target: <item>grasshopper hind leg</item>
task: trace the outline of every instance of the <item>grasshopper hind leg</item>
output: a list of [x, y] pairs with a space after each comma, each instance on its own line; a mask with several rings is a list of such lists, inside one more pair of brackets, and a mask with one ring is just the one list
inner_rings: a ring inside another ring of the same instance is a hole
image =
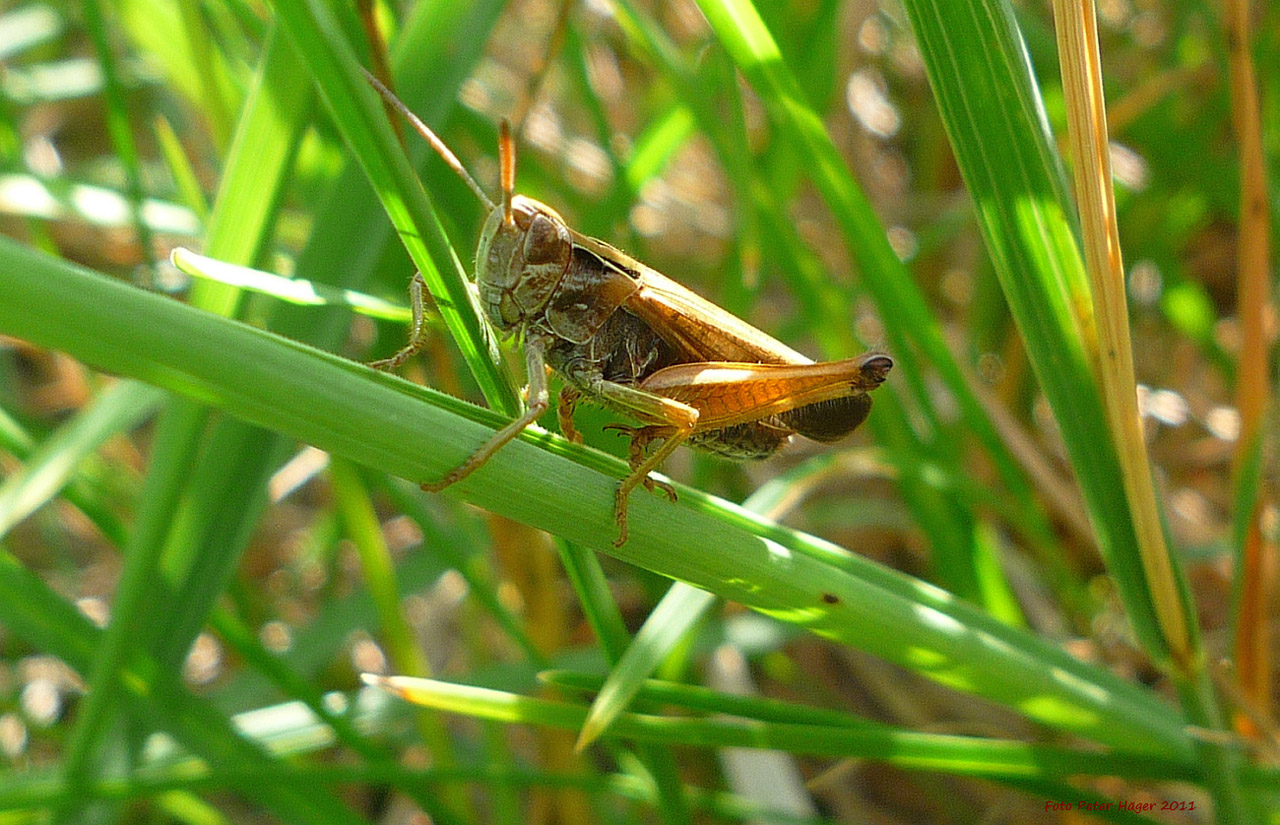
[[[655, 439], [668, 438], [672, 433], [672, 428], [655, 426], [641, 427], [637, 428], [619, 424], [604, 425], [603, 429], [613, 431], [630, 438], [628, 460], [633, 473], [645, 463], [649, 446]], [[649, 492], [661, 491], [673, 504], [678, 497], [673, 485], [655, 479], [647, 473], [640, 482]]]
[[[642, 420], [661, 422], [638, 428], [614, 427], [632, 436], [630, 455], [631, 472], [618, 486], [615, 497], [615, 521], [620, 533], [614, 547], [621, 547], [627, 540], [627, 503], [632, 490], [642, 484], [649, 490], [661, 489], [671, 500], [675, 501], [675, 491], [670, 485], [651, 479], [649, 473], [658, 468], [669, 455], [695, 432], [699, 416], [698, 410], [681, 402], [632, 387], [608, 381], [598, 381], [589, 393], [613, 407], [626, 410]], [[648, 444], [660, 436], [665, 442], [651, 455], [645, 455]]]
[[[658, 481], [650, 476], [680, 444], [684, 443], [696, 424], [697, 410], [690, 410], [692, 418], [682, 427], [655, 425], [640, 428], [614, 427], [632, 436], [629, 452], [630, 474], [619, 484], [615, 496], [615, 519], [619, 532], [614, 547], [621, 547], [628, 539], [627, 516], [629, 495], [636, 486], [642, 485], [650, 491], [660, 490], [674, 503], [678, 497], [673, 486], [665, 482]], [[651, 455], [646, 456], [648, 444], [659, 436], [664, 439], [664, 444]]]

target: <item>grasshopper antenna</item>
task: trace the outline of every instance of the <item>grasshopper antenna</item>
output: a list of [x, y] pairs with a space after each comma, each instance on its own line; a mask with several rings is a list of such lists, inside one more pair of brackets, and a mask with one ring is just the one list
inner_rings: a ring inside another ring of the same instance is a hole
[[499, 147], [500, 179], [502, 201], [503, 221], [508, 226], [513, 225], [512, 201], [515, 183], [515, 148], [509, 123], [504, 117], [500, 123]]
[[[415, 129], [432, 147], [437, 153], [468, 185], [490, 212], [495, 208], [493, 202], [443, 141], [378, 79], [364, 67], [360, 67], [366, 79], [384, 99], [388, 103], [403, 115]], [[505, 215], [509, 216], [510, 212], [509, 203], [510, 199], [504, 183], [504, 195]]]

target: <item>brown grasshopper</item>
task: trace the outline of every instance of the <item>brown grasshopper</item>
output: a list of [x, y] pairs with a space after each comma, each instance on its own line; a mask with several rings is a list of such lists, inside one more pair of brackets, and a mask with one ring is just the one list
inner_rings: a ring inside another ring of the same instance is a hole
[[[865, 420], [873, 403], [867, 393], [882, 384], [894, 362], [885, 354], [873, 352], [847, 360], [816, 363], [609, 244], [573, 231], [551, 207], [515, 193], [515, 153], [508, 125], [502, 121], [499, 142], [501, 202], [495, 205], [441, 140], [371, 74], [366, 76], [387, 102], [401, 112], [490, 210], [478, 244], [475, 279], [486, 319], [504, 335], [523, 335], [528, 381], [528, 409], [502, 429], [441, 480], [420, 485], [435, 493], [467, 476], [549, 409], [548, 366], [564, 378], [557, 414], [565, 437], [581, 442], [573, 424], [573, 409], [582, 397], [645, 422], [642, 427], [610, 426], [630, 436], [630, 474], [620, 482], [614, 498], [619, 547], [627, 540], [627, 501], [636, 485], [660, 489], [674, 502], [675, 489], [648, 476], [682, 443], [735, 459], [768, 458], [794, 433], [821, 442], [833, 442], [851, 433]], [[417, 274], [410, 289], [415, 320], [409, 344], [394, 356], [371, 365], [384, 370], [398, 367], [422, 347], [423, 280]], [[650, 455], [647, 448], [655, 439], [664, 443]]]

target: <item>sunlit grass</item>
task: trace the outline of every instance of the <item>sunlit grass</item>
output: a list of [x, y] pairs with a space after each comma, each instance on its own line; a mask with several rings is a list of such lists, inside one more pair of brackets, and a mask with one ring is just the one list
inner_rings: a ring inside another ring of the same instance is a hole
[[[628, 544], [613, 549], [612, 489], [625, 472], [625, 441], [601, 428], [619, 417], [586, 405], [577, 418], [585, 446], [558, 437], [553, 414], [444, 496], [422, 495], [416, 485], [453, 467], [518, 408], [519, 340], [497, 346], [473, 309], [467, 283], [482, 214], [473, 195], [414, 137], [404, 150], [356, 66], [369, 60], [369, 38], [352, 4], [280, 0], [268, 7], [127, 0], [84, 18], [79, 4], [38, 4], [0, 14], [6, 64], [0, 150], [0, 332], [36, 346], [0, 350], [0, 636], [14, 678], [0, 688], [0, 744], [14, 761], [0, 776], [0, 820], [394, 822], [420, 809], [439, 822], [521, 822], [550, 809], [567, 821], [817, 820], [873, 808], [888, 821], [971, 819], [981, 809], [1044, 822], [1047, 801], [1194, 800], [1190, 821], [1243, 821], [1265, 807], [1275, 777], [1231, 731], [1266, 731], [1211, 685], [1209, 666], [1233, 631], [1255, 652], [1269, 618], [1250, 611], [1233, 627], [1231, 588], [1264, 593], [1268, 582], [1221, 578], [1249, 531], [1264, 475], [1246, 454], [1232, 477], [1234, 311], [1229, 260], [1238, 204], [1225, 89], [1185, 80], [1219, 68], [1204, 6], [1180, 6], [1102, 22], [1102, 59], [1121, 96], [1112, 134], [1144, 169], [1117, 192], [1119, 242], [1144, 286], [1112, 299], [1131, 324], [1143, 429], [1177, 590], [1148, 579], [1099, 378], [1099, 353], [1074, 197], [1058, 153], [1067, 131], [1051, 23], [1043, 10], [905, 3], [901, 10], [745, 3], [579, 6], [448, 2], [377, 7], [398, 91], [495, 194], [498, 118], [516, 120], [518, 189], [817, 359], [884, 349], [896, 364], [860, 434], [832, 448], [797, 443], [767, 463], [738, 465], [679, 450], [663, 470], [679, 483], [680, 502], [636, 491]], [[426, 389], [364, 366], [404, 343], [405, 288], [416, 266], [434, 296], [427, 349], [403, 371]], [[1152, 587], [1191, 621], [1172, 655]], [[433, 677], [363, 686], [361, 672]]]

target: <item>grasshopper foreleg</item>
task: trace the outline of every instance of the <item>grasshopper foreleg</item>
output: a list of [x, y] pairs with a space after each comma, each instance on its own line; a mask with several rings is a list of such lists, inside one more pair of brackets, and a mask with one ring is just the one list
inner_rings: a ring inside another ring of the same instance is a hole
[[372, 362], [368, 366], [380, 370], [392, 370], [401, 366], [425, 346], [427, 336], [425, 320], [425, 282], [420, 272], [415, 272], [410, 285], [410, 298], [412, 318], [409, 340], [406, 346], [390, 357]]

